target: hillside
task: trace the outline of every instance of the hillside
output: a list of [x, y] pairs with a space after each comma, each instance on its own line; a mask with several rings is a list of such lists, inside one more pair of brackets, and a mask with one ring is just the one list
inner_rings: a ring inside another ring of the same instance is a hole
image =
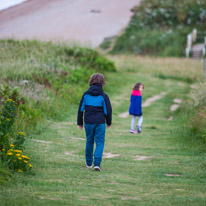
[[[133, 15], [131, 19], [130, 23], [126, 29], [121, 35], [117, 37], [113, 48], [111, 52], [115, 54], [129, 53], [136, 54], [147, 55], [164, 56], [185, 56], [185, 51], [187, 40], [187, 36], [195, 27], [197, 30], [198, 36], [203, 36], [197, 40], [204, 44], [204, 35], [206, 35], [206, 1], [202, 0], [190, 0], [176, 1], [175, 3], [171, 0], [164, 1], [160, 0], [146, 0], [141, 2], [141, 5], [133, 9]], [[103, 47], [106, 43], [104, 41]], [[108, 41], [107, 45], [110, 43]]]

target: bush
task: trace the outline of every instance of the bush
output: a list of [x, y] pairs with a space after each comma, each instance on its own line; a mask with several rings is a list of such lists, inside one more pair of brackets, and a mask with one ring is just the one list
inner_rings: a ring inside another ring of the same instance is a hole
[[[11, 169], [21, 173], [21, 172], [31, 170], [32, 166], [33, 168], [32, 164], [29, 163], [30, 159], [28, 156], [23, 155], [23, 154], [22, 150], [17, 149], [16, 146], [16, 145], [11, 144], [9, 149], [7, 150], [3, 148], [0, 152], [0, 156], [2, 163], [8, 165], [9, 169]], [[23, 135], [23, 133], [20, 134]]]
[[16, 115], [17, 113], [14, 100], [8, 99], [5, 103], [1, 113], [0, 114], [0, 149], [4, 147], [7, 148], [9, 144], [9, 140], [8, 135], [9, 131], [15, 120]]
[[199, 32], [204, 31], [206, 24], [206, 1], [202, 0], [186, 0], [174, 2], [173, 0], [161, 1], [163, 0], [143, 0], [140, 6], [135, 7], [133, 10], [134, 14], [131, 20], [129, 25], [125, 31], [121, 36], [117, 38], [115, 45], [111, 53], [126, 53], [145, 54], [149, 54], [161, 56], [183, 56], [185, 53], [186, 38], [187, 34], [191, 32], [193, 28], [197, 28]]
[[182, 117], [185, 124], [185, 127], [187, 138], [193, 141], [200, 141], [206, 145], [206, 126], [205, 128], [206, 122], [206, 91], [205, 89], [206, 83], [201, 83], [195, 86], [197, 87], [191, 91], [190, 95], [190, 99], [185, 104], [185, 106], [183, 112], [179, 114]]
[[16, 136], [17, 137], [13, 137], [14, 144], [9, 144], [11, 143], [11, 139], [9, 135], [9, 133], [14, 122], [16, 117], [17, 112], [16, 108], [15, 103], [12, 99], [8, 99], [5, 103], [1, 113], [0, 114], [0, 159], [2, 164], [6, 164], [9, 168], [17, 171], [18, 172], [27, 171], [27, 170], [32, 168], [32, 166], [29, 162], [30, 158], [22, 154], [23, 146], [23, 144], [25, 140], [25, 136], [23, 132], [18, 132]]
[[92, 69], [96, 71], [97, 72], [104, 72], [108, 71], [113, 72], [111, 71], [116, 71], [115, 67], [113, 62], [107, 59], [103, 56], [99, 55], [97, 51], [87, 48], [79, 48], [73, 47], [75, 48], [69, 48], [65, 49], [65, 51], [72, 62], [77, 65], [81, 65], [83, 67], [88, 69]]

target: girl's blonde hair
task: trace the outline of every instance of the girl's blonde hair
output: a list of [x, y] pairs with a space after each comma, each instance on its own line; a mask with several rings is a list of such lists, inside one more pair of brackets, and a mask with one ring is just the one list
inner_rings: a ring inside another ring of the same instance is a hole
[[144, 84], [143, 84], [139, 82], [135, 84], [133, 88], [133, 90], [137, 90], [137, 92], [142, 84], [143, 88], [144, 90]]
[[90, 86], [96, 84], [101, 84], [103, 87], [105, 84], [104, 76], [102, 74], [98, 73], [93, 73], [95, 74], [92, 74], [90, 78], [89, 83]]

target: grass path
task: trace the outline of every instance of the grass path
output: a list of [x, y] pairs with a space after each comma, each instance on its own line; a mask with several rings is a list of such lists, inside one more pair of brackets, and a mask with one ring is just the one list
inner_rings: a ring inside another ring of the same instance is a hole
[[76, 113], [77, 107], [71, 108], [72, 114], [65, 122], [49, 122], [48, 128], [40, 134], [33, 135], [26, 143], [26, 149], [25, 154], [31, 156], [34, 167], [35, 175], [26, 175], [17, 174], [14, 182], [13, 180], [5, 186], [1, 188], [0, 195], [1, 205], [111, 205], [144, 205], [148, 206], [161, 205], [205, 205], [206, 200], [205, 173], [206, 164], [205, 161], [205, 155], [196, 149], [184, 144], [179, 140], [176, 132], [180, 126], [178, 120], [174, 118], [171, 122], [167, 119], [171, 115], [170, 110], [174, 98], [185, 99], [190, 85], [184, 82], [180, 84], [175, 80], [164, 80], [154, 76], [138, 74], [138, 81], [145, 83], [145, 90], [143, 96], [144, 100], [162, 92], [168, 92], [162, 98], [154, 102], [149, 106], [143, 109], [144, 116], [143, 131], [141, 135], [135, 135], [129, 133], [130, 118], [120, 118], [119, 114], [128, 110], [131, 89], [137, 78], [136, 72], [120, 71], [119, 74], [111, 74], [108, 79], [112, 86], [120, 82], [125, 86], [114, 87], [113, 92], [108, 88], [104, 88], [112, 95], [110, 95], [113, 108], [113, 124], [111, 128], [107, 130], [105, 147], [104, 152], [119, 155], [113, 158], [104, 158], [102, 162], [102, 172], [95, 172], [86, 168], [84, 155], [85, 143], [85, 136], [84, 131], [77, 130], [76, 121]]

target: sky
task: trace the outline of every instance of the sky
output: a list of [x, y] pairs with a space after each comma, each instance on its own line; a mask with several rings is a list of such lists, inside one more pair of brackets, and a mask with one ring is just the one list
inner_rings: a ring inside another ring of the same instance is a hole
[[0, 0], [0, 10], [2, 10], [10, 7], [21, 3], [27, 0]]

